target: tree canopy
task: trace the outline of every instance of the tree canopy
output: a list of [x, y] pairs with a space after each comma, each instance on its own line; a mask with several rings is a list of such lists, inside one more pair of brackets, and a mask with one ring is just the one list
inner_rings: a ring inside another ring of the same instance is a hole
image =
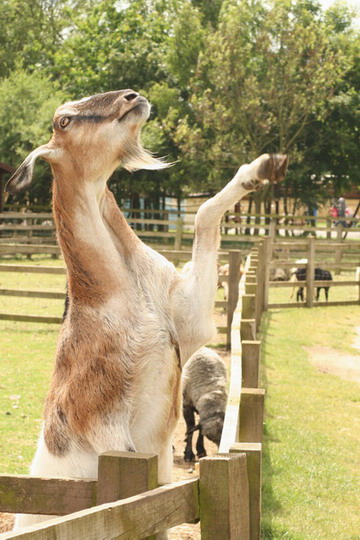
[[[309, 200], [316, 203], [353, 185], [360, 185], [360, 174], [357, 155], [359, 131], [359, 32], [353, 25], [354, 13], [342, 3], [324, 11], [317, 0], [270, 0], [265, 3], [259, 0], [89, 0], [78, 2], [67, 0], [4, 0], [0, 18], [3, 30], [0, 40], [0, 98], [3, 105], [0, 114], [0, 160], [17, 166], [26, 153], [49, 137], [49, 129], [54, 109], [63, 101], [114, 89], [132, 88], [146, 95], [153, 105], [152, 115], [143, 132], [144, 142], [150, 149], [176, 163], [174, 167], [160, 173], [140, 171], [132, 175], [117, 170], [111, 183], [118, 197], [146, 197], [155, 207], [165, 195], [182, 196], [190, 192], [215, 191], [224, 184], [238, 165], [264, 152], [288, 152], [292, 165], [285, 186], [285, 195], [293, 195], [307, 205]], [[40, 168], [36, 186], [27, 196], [45, 204], [49, 198], [47, 186], [49, 171]]]

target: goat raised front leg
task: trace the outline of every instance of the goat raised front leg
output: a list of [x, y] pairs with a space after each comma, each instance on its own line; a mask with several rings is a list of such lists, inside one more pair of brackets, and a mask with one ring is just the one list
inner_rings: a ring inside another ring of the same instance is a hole
[[287, 156], [264, 154], [249, 164], [242, 165], [231, 181], [216, 195], [207, 201], [199, 208], [195, 221], [195, 236], [191, 263], [173, 293], [173, 302], [174, 318], [178, 335], [183, 363], [199, 348], [210, 341], [214, 333], [213, 314], [214, 303], [217, 287], [217, 252], [220, 245], [220, 223], [225, 212], [248, 193], [260, 189], [264, 181], [278, 182], [284, 178], [287, 167]]

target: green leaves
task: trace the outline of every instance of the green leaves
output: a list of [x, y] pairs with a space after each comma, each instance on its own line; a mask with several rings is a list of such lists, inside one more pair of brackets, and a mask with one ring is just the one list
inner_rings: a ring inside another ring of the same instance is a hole
[[286, 182], [288, 189], [305, 198], [318, 196], [320, 180], [325, 184], [331, 176], [339, 189], [355, 179], [360, 183], [356, 152], [359, 129], [359, 66], [358, 33], [351, 29], [352, 11], [338, 4], [324, 12], [316, 0], [271, 0], [265, 3], [260, 0], [86, 0], [75, 2], [67, 0], [4, 0], [0, 15], [3, 31], [0, 37], [0, 86], [3, 109], [0, 113], [0, 151], [2, 159], [16, 165], [20, 156], [46, 139], [54, 109], [63, 98], [77, 99], [96, 93], [123, 88], [132, 88], [146, 95], [153, 105], [151, 117], [143, 132], [144, 143], [152, 150], [177, 162], [176, 166], [159, 174], [140, 172], [125, 181], [124, 173], [116, 173], [118, 196], [138, 192], [148, 197], [220, 188], [241, 163], [268, 151], [285, 151], [291, 154], [291, 165]]

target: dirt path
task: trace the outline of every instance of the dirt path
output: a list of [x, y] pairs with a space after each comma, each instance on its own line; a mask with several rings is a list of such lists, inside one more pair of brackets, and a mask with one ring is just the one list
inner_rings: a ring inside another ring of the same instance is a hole
[[[360, 355], [358, 354], [351, 355], [343, 353], [338, 350], [323, 346], [317, 346], [313, 347], [305, 347], [306, 352], [309, 354], [309, 360], [320, 372], [332, 374], [344, 379], [354, 381], [360, 383]], [[360, 327], [356, 328], [357, 336], [353, 344], [354, 350], [360, 352]]]

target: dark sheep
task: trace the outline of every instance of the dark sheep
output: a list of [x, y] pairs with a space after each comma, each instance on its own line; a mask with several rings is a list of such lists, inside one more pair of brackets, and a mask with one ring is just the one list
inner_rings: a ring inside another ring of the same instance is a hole
[[[315, 268], [314, 273], [314, 277], [315, 281], [332, 281], [332, 275], [329, 271], [318, 268]], [[306, 268], [298, 268], [295, 272], [296, 279], [299, 281], [306, 281]], [[328, 301], [329, 286], [324, 287], [316, 287], [316, 301], [320, 300], [319, 299], [320, 293], [321, 288], [324, 289], [326, 301]], [[304, 301], [304, 287], [299, 287], [296, 297], [297, 301]]]
[[[206, 451], [204, 445], [204, 436], [219, 446], [220, 442], [224, 419], [227, 400], [227, 374], [225, 364], [216, 352], [205, 347], [200, 349], [187, 361], [184, 367], [182, 378], [183, 408], [183, 414], [187, 427], [184, 456], [185, 462], [191, 462], [195, 460], [195, 456], [192, 450], [192, 440], [195, 430], [199, 431], [196, 447], [197, 458], [206, 456]], [[195, 426], [195, 413], [199, 414], [199, 423]]]

